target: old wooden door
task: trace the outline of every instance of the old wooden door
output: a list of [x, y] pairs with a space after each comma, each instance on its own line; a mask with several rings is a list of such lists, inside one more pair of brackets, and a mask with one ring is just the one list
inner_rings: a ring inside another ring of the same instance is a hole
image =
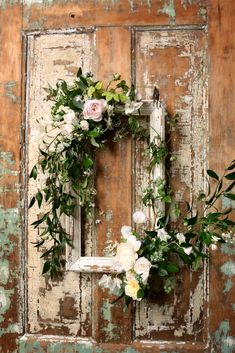
[[[199, 273], [184, 272], [177, 284], [173, 294], [169, 296], [161, 294], [157, 299], [145, 301], [126, 310], [122, 301], [112, 304], [109, 295], [97, 286], [100, 273], [81, 273], [72, 271], [69, 266], [62, 279], [51, 281], [41, 276], [42, 265], [39, 254], [31, 244], [38, 236], [29, 225], [40, 212], [35, 209], [29, 212], [27, 208], [28, 199], [38, 186], [28, 181], [28, 171], [37, 159], [38, 141], [42, 132], [35, 120], [44, 114], [48, 114], [50, 106], [45, 100], [43, 88], [61, 78], [71, 81], [80, 65], [85, 71], [92, 71], [97, 78], [107, 81], [112, 73], [119, 72], [130, 82], [134, 82], [145, 99], [151, 99], [154, 85], [158, 86], [170, 114], [180, 113], [180, 121], [172, 137], [172, 147], [178, 157], [168, 170], [177, 191], [176, 200], [189, 199], [205, 186], [205, 171], [208, 165], [221, 169], [231, 160], [234, 147], [234, 132], [231, 128], [235, 109], [232, 89], [234, 68], [233, 51], [234, 39], [231, 33], [235, 22], [235, 5], [230, 0], [207, 1], [200, 0], [110, 1], [49, 2], [36, 1], [14, 2], [1, 2], [0, 22], [1, 30], [1, 79], [0, 83], [2, 108], [1, 119], [1, 259], [0, 314], [1, 352], [100, 353], [138, 353], [142, 352], [179, 353], [213, 352], [232, 353], [234, 349], [234, 288], [233, 284], [234, 268], [234, 248], [226, 246], [213, 253], [211, 259]], [[84, 255], [89, 256], [104, 256], [108, 243], [120, 238], [120, 229], [123, 224], [130, 224], [132, 211], [139, 208], [141, 187], [145, 179], [143, 149], [142, 143], [134, 144], [131, 140], [110, 145], [97, 155], [98, 174], [96, 180], [99, 210], [95, 217], [102, 221], [88, 227], [83, 233]], [[75, 241], [79, 234], [74, 232]]]

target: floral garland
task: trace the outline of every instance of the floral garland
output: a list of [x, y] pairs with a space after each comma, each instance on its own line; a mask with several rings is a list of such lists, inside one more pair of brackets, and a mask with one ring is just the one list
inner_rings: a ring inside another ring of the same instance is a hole
[[[37, 220], [31, 225], [41, 230], [40, 238], [34, 246], [41, 247], [47, 242], [47, 250], [41, 255], [44, 259], [43, 274], [48, 274], [52, 277], [56, 276], [64, 266], [64, 252], [66, 244], [73, 245], [61, 221], [61, 215], [73, 216], [78, 201], [87, 216], [91, 215], [96, 191], [93, 184], [94, 172], [94, 150], [102, 148], [108, 139], [115, 141], [129, 137], [145, 140], [148, 144], [146, 153], [149, 163], [147, 168], [150, 177], [156, 165], [174, 158], [169, 151], [166, 143], [157, 134], [153, 141], [149, 142], [149, 133], [133, 113], [139, 110], [143, 103], [134, 86], [129, 87], [119, 74], [115, 74], [105, 88], [101, 81], [95, 81], [90, 73], [84, 75], [79, 68], [74, 84], [70, 86], [63, 80], [58, 81], [55, 88], [50, 86], [46, 90], [48, 100], [52, 101], [51, 116], [40, 118], [39, 123], [44, 125], [46, 133], [39, 151], [38, 164], [33, 167], [30, 174], [30, 178], [37, 179], [39, 167], [46, 176], [45, 186], [33, 196], [29, 205], [31, 208], [36, 201], [40, 209], [43, 203], [50, 208]], [[104, 275], [99, 282], [100, 286], [107, 289], [119, 298], [124, 296], [127, 305], [133, 300], [141, 301], [153, 291], [153, 278], [161, 279], [165, 293], [169, 293], [173, 288], [176, 276], [184, 265], [197, 270], [208, 255], [207, 248], [214, 248], [217, 242], [234, 242], [233, 230], [235, 223], [227, 217], [233, 209], [219, 211], [216, 207], [216, 202], [224, 197], [235, 201], [235, 194], [231, 192], [235, 185], [235, 161], [233, 161], [221, 178], [212, 170], [207, 171], [209, 179], [207, 192], [201, 192], [191, 205], [186, 202], [186, 210], [182, 211], [184, 207], [173, 202], [172, 198], [173, 192], [166, 180], [149, 178], [149, 183], [144, 190], [142, 200], [144, 206], [152, 208], [155, 220], [151, 223], [143, 211], [136, 211], [133, 216], [133, 222], [139, 225], [138, 232], [127, 224], [121, 228], [122, 239], [116, 246], [115, 255], [117, 275]], [[169, 205], [164, 215], [158, 206], [159, 201]], [[169, 128], [173, 127], [177, 119], [171, 118], [169, 122]], [[172, 216], [177, 219], [176, 226], [172, 227]]]

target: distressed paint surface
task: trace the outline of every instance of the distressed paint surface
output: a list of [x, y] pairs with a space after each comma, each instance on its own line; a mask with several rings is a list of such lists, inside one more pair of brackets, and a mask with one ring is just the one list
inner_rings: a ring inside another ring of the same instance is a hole
[[[206, 166], [207, 126], [207, 104], [206, 89], [207, 85], [205, 32], [201, 31], [143, 31], [139, 29], [135, 36], [136, 54], [136, 84], [146, 99], [150, 99], [152, 94], [152, 88], [155, 84], [159, 88], [165, 102], [167, 111], [173, 114], [178, 112], [180, 116], [178, 125], [172, 137], [172, 149], [176, 155], [177, 159], [170, 167], [171, 181], [177, 191], [176, 198], [178, 202], [184, 199], [190, 200], [194, 194], [198, 194], [200, 190], [204, 189], [204, 171]], [[139, 303], [135, 321], [136, 338], [163, 340], [171, 339], [178, 341], [187, 339], [206, 340], [205, 323], [207, 319], [206, 309], [207, 293], [206, 267], [198, 274], [184, 271], [181, 277], [178, 277], [175, 292], [170, 298], [162, 293], [152, 302]]]
[[[234, 248], [225, 245], [212, 254], [210, 274], [210, 325], [211, 349], [198, 342], [184, 343], [147, 341], [143, 344], [137, 342], [126, 344], [96, 344], [92, 341], [84, 343], [79, 340], [69, 340], [68, 335], [50, 339], [50, 335], [42, 338], [35, 334], [28, 338], [24, 337], [16, 348], [16, 337], [24, 332], [22, 314], [20, 310], [23, 300], [23, 293], [19, 293], [21, 282], [19, 272], [23, 267], [19, 265], [20, 243], [22, 232], [19, 227], [20, 223], [20, 187], [19, 179], [20, 165], [20, 104], [24, 105], [21, 81], [24, 75], [21, 64], [21, 30], [53, 30], [63, 28], [69, 29], [83, 26], [106, 25], [134, 26], [143, 25], [169, 25], [173, 27], [180, 24], [209, 24], [210, 82], [210, 159], [210, 167], [223, 169], [234, 152], [234, 130], [227, 128], [234, 125], [234, 46], [234, 2], [227, 0], [152, 0], [141, 1], [137, 0], [84, 1], [74, 2], [70, 1], [14, 0], [1, 0], [0, 5], [0, 60], [1, 64], [0, 75], [0, 101], [1, 105], [0, 144], [1, 149], [0, 174], [0, 222], [1, 226], [0, 249], [1, 266], [0, 271], [1, 304], [0, 315], [2, 321], [0, 327], [0, 351], [7, 353], [55, 352], [62, 353], [110, 353], [184, 353], [188, 352], [233, 353], [235, 330], [233, 317], [234, 313], [234, 278], [231, 264], [234, 260]], [[59, 302], [58, 306], [52, 302], [53, 328], [55, 334], [64, 334], [66, 329], [59, 330], [64, 319], [67, 326], [73, 322], [71, 331], [75, 332], [75, 316], [79, 313], [74, 292], [71, 297], [71, 289], [55, 282], [50, 290], [50, 283], [40, 282], [42, 290], [54, 292]], [[104, 303], [99, 308], [103, 323], [102, 328], [112, 327], [101, 339], [108, 340], [117, 333], [116, 326], [122, 327], [126, 318], [118, 307], [116, 313], [105, 304], [109, 298], [104, 296]], [[70, 58], [64, 58], [62, 62], [55, 60], [55, 66], [61, 65], [60, 71], [66, 75], [73, 65]], [[51, 330], [48, 316], [44, 311], [45, 321], [40, 323], [44, 330]], [[44, 293], [40, 293], [46, 306], [53, 296], [44, 297]], [[31, 266], [30, 271], [34, 274], [36, 283], [38, 269]], [[199, 296], [195, 296], [192, 302], [196, 305], [201, 305]], [[76, 277], [68, 274], [68, 283], [76, 281]], [[186, 179], [185, 193], [191, 186], [190, 180]], [[38, 304], [35, 299], [35, 305], [31, 307], [36, 314]], [[87, 335], [90, 329], [84, 328], [81, 334]], [[37, 322], [37, 315], [33, 316], [31, 311], [31, 318]], [[199, 184], [197, 179], [194, 183], [196, 191]], [[111, 220], [111, 213], [107, 214], [107, 221]], [[202, 276], [194, 283], [202, 283]], [[181, 330], [173, 332], [176, 335], [181, 335]], [[194, 313], [194, 318], [198, 317], [199, 310]], [[37, 288], [31, 288], [33, 293], [37, 293]], [[171, 314], [172, 307], [167, 303]], [[167, 311], [161, 320], [168, 316]], [[102, 56], [98, 63], [102, 65]], [[165, 77], [168, 67], [168, 63], [165, 69]], [[143, 147], [136, 147], [139, 152]], [[209, 17], [207, 23], [207, 8]], [[168, 95], [169, 87], [165, 89]], [[183, 83], [178, 81], [179, 87]], [[127, 319], [127, 326], [131, 324]], [[185, 171], [181, 170], [178, 176]], [[65, 294], [64, 289], [69, 290]]]
[[[37, 241], [37, 233], [30, 225], [37, 217], [40, 211], [34, 208], [28, 214], [28, 306], [28, 326], [29, 332], [56, 333], [71, 335], [91, 336], [91, 276], [88, 274], [82, 274], [71, 272], [65, 273], [63, 280], [59, 280], [52, 283], [41, 276], [42, 267], [42, 263], [40, 259], [41, 254], [32, 247], [32, 242]], [[28, 103], [28, 170], [30, 171], [35, 163], [37, 163], [38, 153], [38, 146], [43, 137], [43, 130], [36, 120], [42, 116], [50, 113], [50, 103], [45, 102], [45, 94], [43, 88], [49, 84], [54, 85], [58, 77], [63, 78], [70, 82], [80, 65], [87, 72], [92, 70], [92, 58], [90, 54], [93, 44], [93, 33], [80, 33], [82, 34], [35, 36], [30, 36], [28, 42]], [[29, 180], [29, 199], [43, 183], [45, 178], [42, 174], [38, 179], [38, 184]]]

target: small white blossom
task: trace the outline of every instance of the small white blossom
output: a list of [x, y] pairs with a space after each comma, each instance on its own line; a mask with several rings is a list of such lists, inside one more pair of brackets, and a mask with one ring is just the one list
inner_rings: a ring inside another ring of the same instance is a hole
[[190, 255], [191, 254], [193, 249], [191, 248], [193, 247], [186, 247], [188, 248], [183, 248], [184, 252], [188, 255]]
[[166, 242], [169, 238], [170, 240], [170, 235], [165, 231], [166, 230], [162, 228], [157, 231], [157, 236], [159, 237], [161, 241], [165, 241]]
[[82, 120], [80, 123], [80, 128], [83, 130], [88, 131], [89, 129], [89, 124], [87, 120]]
[[147, 218], [144, 212], [140, 211], [136, 211], [133, 215], [133, 221], [138, 224], [141, 224], [146, 222]]
[[218, 249], [216, 248], [218, 248], [216, 244], [211, 244], [211, 248], [213, 251]]
[[124, 225], [123, 227], [122, 225], [121, 232], [121, 233], [123, 236], [124, 237], [131, 235], [132, 231], [132, 228], [130, 226]]
[[143, 102], [138, 102], [132, 101], [130, 102], [126, 102], [125, 107], [125, 114], [127, 115], [131, 114], [139, 109], [140, 109], [140, 108], [143, 104]]
[[98, 283], [99, 285], [100, 286], [104, 288], [109, 288], [112, 280], [111, 276], [109, 276], [105, 274], [101, 277], [101, 278]]
[[143, 283], [146, 284], [149, 276], [149, 272], [151, 267], [151, 263], [150, 262], [147, 258], [143, 257], [140, 257], [136, 262], [134, 266], [134, 270], [136, 273], [141, 275]]
[[137, 240], [136, 236], [132, 234], [129, 235], [124, 238], [127, 241], [125, 242], [131, 244], [136, 252], [140, 249], [141, 243], [141, 241]]
[[178, 238], [179, 244], [186, 242], [184, 241], [186, 241], [185, 237], [183, 233], [178, 233], [176, 236], [177, 240]]

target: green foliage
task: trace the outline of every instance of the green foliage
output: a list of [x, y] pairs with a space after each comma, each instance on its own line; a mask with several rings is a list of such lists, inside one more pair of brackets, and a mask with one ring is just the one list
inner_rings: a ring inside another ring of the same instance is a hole
[[[72, 87], [63, 80], [58, 81], [55, 88], [50, 86], [46, 89], [47, 99], [53, 102], [51, 110], [51, 122], [43, 146], [39, 150], [39, 157], [38, 164], [31, 169], [30, 178], [37, 180], [39, 168], [45, 176], [45, 185], [33, 195], [28, 207], [36, 206], [42, 209], [43, 204], [47, 204], [47, 212], [41, 213], [39, 219], [33, 222], [32, 226], [39, 229], [40, 237], [34, 247], [46, 249], [41, 255], [44, 260], [43, 273], [55, 277], [63, 268], [65, 261], [64, 256], [66, 244], [72, 247], [72, 242], [61, 221], [63, 215], [73, 216], [78, 201], [88, 218], [92, 213], [96, 192], [93, 181], [94, 177], [95, 151], [102, 148], [111, 132], [114, 141], [130, 137], [147, 141], [146, 157], [149, 161], [147, 168], [149, 175], [149, 182], [143, 191], [142, 200], [144, 206], [151, 208], [154, 216], [152, 224], [141, 233], [132, 232], [142, 243], [137, 255], [144, 257], [151, 262], [150, 275], [157, 276], [162, 279], [165, 292], [169, 293], [173, 288], [175, 279], [182, 265], [190, 266], [193, 270], [198, 270], [208, 253], [206, 249], [217, 242], [223, 242], [228, 241], [229, 237], [225, 235], [232, 230], [235, 224], [229, 217], [232, 209], [218, 210], [217, 205], [218, 201], [224, 198], [235, 200], [235, 193], [232, 192], [235, 185], [235, 160], [226, 169], [224, 174], [221, 178], [215, 171], [208, 169], [208, 189], [199, 193], [191, 203], [177, 204], [173, 203], [173, 191], [168, 179], [152, 178], [155, 166], [174, 159], [168, 148], [169, 142], [163, 141], [157, 133], [153, 141], [149, 142], [149, 132], [142, 124], [140, 119], [131, 113], [140, 108], [136, 98], [136, 90], [134, 86], [129, 87], [119, 74], [114, 74], [111, 80], [105, 88], [101, 81], [95, 81], [90, 73], [84, 75], [80, 68]], [[102, 116], [86, 116], [86, 106], [88, 100], [98, 102], [102, 108]], [[136, 298], [141, 299], [148, 295], [148, 285], [138, 276], [140, 287]], [[120, 298], [124, 296], [126, 304], [130, 303], [132, 299], [125, 294], [123, 285], [120, 291]], [[179, 120], [177, 115], [169, 124], [170, 128], [174, 128]], [[160, 208], [161, 202], [167, 204], [165, 215]], [[173, 220], [176, 225], [172, 227]]]

